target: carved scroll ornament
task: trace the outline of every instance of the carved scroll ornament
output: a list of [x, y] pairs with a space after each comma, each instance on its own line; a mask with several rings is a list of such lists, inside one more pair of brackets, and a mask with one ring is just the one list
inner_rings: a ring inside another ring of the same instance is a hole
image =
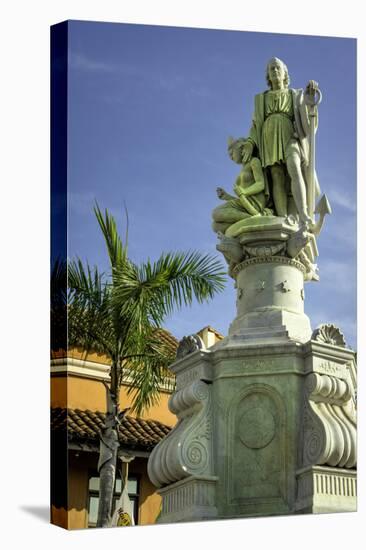
[[158, 487], [162, 487], [192, 475], [212, 475], [211, 452], [211, 409], [210, 386], [201, 380], [196, 381], [172, 395], [169, 402], [169, 409], [178, 416], [178, 423], [174, 428], [154, 449], [149, 459], [148, 466], [148, 474], [153, 484]]
[[333, 376], [311, 373], [306, 380], [306, 393], [304, 415], [303, 465], [326, 465], [343, 468], [354, 468], [357, 462], [356, 447], [356, 412], [350, 383]]

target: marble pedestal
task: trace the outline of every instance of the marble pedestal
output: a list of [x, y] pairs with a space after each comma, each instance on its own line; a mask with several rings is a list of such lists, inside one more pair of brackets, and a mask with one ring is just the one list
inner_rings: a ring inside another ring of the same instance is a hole
[[285, 341], [289, 338], [299, 342], [306, 342], [310, 339], [312, 332], [309, 319], [304, 312], [304, 276], [305, 270], [302, 264], [292, 259], [280, 256], [266, 256], [261, 258], [251, 258], [241, 263], [235, 268], [237, 291], [237, 316], [230, 326], [229, 337], [239, 337], [242, 341], [255, 338], [257, 341], [263, 337], [267, 340], [281, 336]]
[[356, 462], [356, 443], [354, 397], [354, 353], [350, 350], [317, 341], [301, 344], [289, 341], [281, 344], [237, 344], [224, 341], [211, 349], [194, 351], [175, 363], [172, 368], [177, 376], [177, 390], [170, 402], [170, 409], [178, 415], [178, 425], [154, 450], [148, 464], [150, 478], [164, 499], [160, 522], [193, 521], [207, 519], [356, 510], [355, 466]]
[[[151, 481], [158, 487], [163, 500], [160, 522], [194, 521], [207, 519], [356, 510], [356, 416], [355, 411], [356, 377], [355, 353], [346, 347], [341, 332], [330, 324], [312, 333], [309, 320], [304, 311], [304, 280], [309, 272], [304, 263], [279, 252], [285, 250], [294, 229], [274, 220], [265, 235], [252, 231], [250, 237], [245, 233], [238, 245], [251, 251], [233, 269], [237, 290], [237, 315], [230, 327], [228, 336], [207, 350], [197, 336], [184, 338], [178, 352], [178, 359], [170, 368], [176, 375], [176, 392], [170, 397], [169, 408], [178, 417], [178, 423], [168, 436], [157, 445], [149, 459], [148, 470]], [[262, 239], [261, 249], [257, 239]]]

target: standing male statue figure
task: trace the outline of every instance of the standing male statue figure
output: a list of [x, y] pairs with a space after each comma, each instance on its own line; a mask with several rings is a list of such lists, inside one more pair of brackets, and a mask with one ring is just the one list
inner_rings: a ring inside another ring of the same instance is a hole
[[[301, 89], [289, 89], [289, 78], [287, 66], [279, 58], [272, 58], [267, 65], [266, 77], [270, 89], [255, 96], [255, 106], [252, 125], [249, 136], [242, 148], [242, 158], [245, 165], [251, 158], [255, 147], [267, 178], [269, 174], [272, 181], [272, 196], [277, 216], [288, 216], [288, 193], [286, 189], [287, 173], [291, 182], [291, 191], [300, 220], [306, 228], [312, 228], [312, 220], [308, 210], [307, 187], [311, 178], [309, 158], [310, 120], [307, 106], [304, 99], [304, 95], [313, 96], [319, 91], [315, 81], [310, 81], [305, 92]], [[319, 186], [314, 173], [315, 196], [319, 194]], [[314, 127], [317, 128], [317, 114]]]

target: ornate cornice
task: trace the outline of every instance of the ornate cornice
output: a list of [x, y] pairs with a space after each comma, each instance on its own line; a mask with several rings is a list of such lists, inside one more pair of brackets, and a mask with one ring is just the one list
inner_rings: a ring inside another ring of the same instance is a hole
[[306, 269], [303, 264], [293, 259], [288, 258], [284, 256], [261, 256], [247, 259], [235, 266], [233, 270], [233, 274], [236, 275], [242, 270], [249, 266], [261, 264], [266, 263], [274, 263], [281, 264], [294, 267], [301, 271], [305, 276], [306, 272]]

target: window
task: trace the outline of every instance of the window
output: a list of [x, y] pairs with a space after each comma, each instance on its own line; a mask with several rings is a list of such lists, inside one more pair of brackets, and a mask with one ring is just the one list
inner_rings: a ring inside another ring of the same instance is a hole
[[[96, 527], [99, 501], [99, 487], [100, 479], [96, 475], [89, 478], [89, 484], [88, 527]], [[136, 525], [138, 524], [139, 485], [139, 481], [137, 475], [128, 475], [128, 481], [127, 488], [133, 511], [134, 520]], [[119, 475], [116, 479], [113, 500], [113, 513], [116, 505], [121, 494], [122, 486], [122, 481]]]

